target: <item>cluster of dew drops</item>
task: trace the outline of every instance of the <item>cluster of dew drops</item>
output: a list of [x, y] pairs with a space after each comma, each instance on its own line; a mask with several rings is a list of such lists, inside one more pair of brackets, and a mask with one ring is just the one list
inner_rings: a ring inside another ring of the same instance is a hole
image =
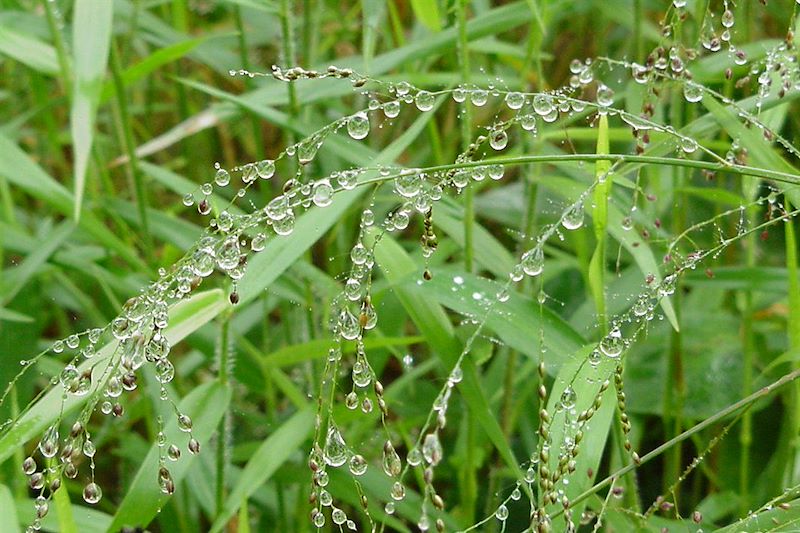
[[[356, 88], [372, 82], [388, 85], [388, 98], [370, 97], [369, 108], [333, 122], [318, 133], [287, 148], [277, 158], [250, 163], [227, 170], [217, 164], [213, 182], [220, 188], [231, 184], [231, 173], [239, 173], [243, 185], [235, 194], [241, 198], [256, 181], [271, 179], [276, 173], [276, 159], [297, 156], [299, 173], [284, 184], [283, 191], [263, 208], [240, 216], [225, 209], [209, 222], [209, 231], [170, 272], [160, 269], [160, 278], [143, 294], [127, 302], [121, 314], [108, 327], [75, 334], [54, 343], [52, 352], [75, 351], [75, 356], [56, 379], [66, 395], [85, 396], [95, 387], [103, 389], [97, 401], [91, 402], [63, 439], [56, 423], [45, 431], [37, 448], [47, 466], [40, 468], [33, 456], [24, 459], [23, 468], [32, 489], [41, 491], [35, 500], [37, 518], [29, 530], [39, 529], [41, 519], [47, 514], [49, 498], [60, 485], [61, 474], [74, 479], [84, 458], [90, 461], [90, 479], [83, 491], [84, 501], [95, 505], [103, 495], [94, 478], [94, 445], [85, 424], [98, 403], [101, 413], [120, 417], [125, 411], [118, 399], [123, 392], [137, 389], [136, 371], [151, 363], [162, 386], [162, 399], [168, 399], [165, 385], [173, 379], [175, 370], [169, 358], [170, 344], [163, 332], [168, 323], [168, 301], [184, 298], [218, 268], [232, 280], [231, 303], [239, 302], [235, 284], [245, 273], [248, 250], [260, 253], [266, 246], [269, 228], [278, 236], [289, 236], [294, 228], [296, 207], [329, 207], [336, 192], [351, 190], [374, 169], [382, 178], [391, 179], [403, 205], [388, 214], [381, 227], [389, 231], [405, 229], [413, 212], [424, 214], [443, 196], [443, 185], [460, 191], [472, 181], [503, 178], [504, 168], [498, 164], [486, 164], [429, 176], [419, 169], [363, 168], [341, 171], [320, 180], [303, 180], [302, 170], [311, 162], [327, 136], [343, 128], [353, 140], [365, 139], [371, 130], [370, 113], [380, 111], [388, 121], [398, 117], [404, 103], [422, 112], [433, 110], [438, 95], [449, 93], [455, 102], [482, 107], [493, 97], [503, 96], [505, 105], [517, 114], [508, 122], [495, 124], [472, 145], [473, 152], [486, 140], [493, 150], [504, 150], [508, 143], [507, 126], [517, 124], [525, 131], [536, 133], [537, 121], [555, 122], [561, 113], [579, 113], [592, 104], [600, 113], [609, 112], [614, 102], [614, 91], [601, 82], [596, 85], [594, 103], [570, 97], [570, 92], [589, 86], [596, 80], [592, 61], [573, 60], [568, 89], [551, 93], [529, 94], [475, 86], [459, 86], [451, 90], [435, 92], [418, 89], [405, 82], [387, 84], [366, 79], [351, 70], [332, 66], [322, 73], [300, 68], [273, 69], [272, 76], [283, 81], [329, 77], [350, 79]], [[658, 73], [685, 74], [684, 95], [689, 103], [701, 101], [704, 88], [692, 82], [684, 61], [694, 59], [693, 52], [674, 47], [653, 53], [646, 64], [626, 63], [638, 83], [649, 83]], [[759, 96], [765, 98], [773, 81], [770, 70], [780, 72], [781, 96], [790, 89], [798, 89], [796, 58], [784, 44], [768, 54], [764, 70], [754, 66], [749, 73], [758, 74]], [[348, 462], [352, 473], [363, 472], [366, 463], [362, 456], [350, 453], [336, 425], [329, 426], [320, 461], [335, 468]], [[365, 301], [364, 288], [373, 259], [360, 238], [350, 252], [354, 268], [344, 287], [347, 301]], [[733, 15], [726, 2], [720, 21], [722, 30], [704, 26], [702, 45], [713, 53], [726, 43], [736, 65], [745, 65], [746, 55], [730, 43]], [[343, 339], [354, 340], [378, 321], [373, 308], [364, 305], [360, 314], [343, 305], [337, 316], [337, 330]], [[509, 274], [512, 283], [543, 272], [545, 232]], [[158, 484], [169, 495], [175, 490], [166, 460], [177, 461], [182, 451], [159, 431], [158, 444], [161, 450]], [[421, 449], [412, 449], [407, 460], [413, 467], [425, 460], [432, 468], [441, 460], [442, 448], [435, 430], [424, 437]], [[651, 316], [657, 298], [674, 292], [674, 274], [657, 285], [656, 294], [643, 295], [632, 307], [636, 316]], [[589, 360], [593, 362], [601, 355], [618, 358], [626, 345], [618, 327], [613, 327]], [[183, 202], [187, 207], [195, 204], [200, 215], [211, 215], [213, 183], [203, 183], [197, 192], [185, 194]], [[119, 343], [102, 375], [94, 376], [91, 362], [99, 342], [107, 338]], [[562, 228], [573, 231], [584, 223], [583, 197], [563, 211], [559, 222]], [[191, 453], [199, 453], [199, 443], [192, 435], [192, 419], [175, 409], [179, 428], [190, 435], [186, 445]], [[384, 450], [384, 472], [397, 478], [401, 462], [389, 441]], [[619, 113], [637, 132], [653, 127], [646, 112], [641, 118]], [[333, 523], [352, 525], [340, 509], [334, 509]], [[373, 225], [375, 216], [368, 208], [362, 215], [362, 227]], [[687, 154], [697, 149], [696, 141], [683, 139], [681, 147]], [[396, 481], [392, 494], [394, 500], [402, 499], [404, 488]], [[316, 526], [325, 518], [319, 510], [311, 517]], [[506, 288], [496, 297], [501, 303], [509, 298]], [[673, 0], [678, 11], [685, 7], [685, 0]], [[427, 258], [436, 246], [422, 246]], [[329, 499], [323, 489], [318, 494], [323, 504]], [[393, 502], [388, 502], [386, 512], [393, 511]], [[508, 515], [499, 511], [498, 520]]]

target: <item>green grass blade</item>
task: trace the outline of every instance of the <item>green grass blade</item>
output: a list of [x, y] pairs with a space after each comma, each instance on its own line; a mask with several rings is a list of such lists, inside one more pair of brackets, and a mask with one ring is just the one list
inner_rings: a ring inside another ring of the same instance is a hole
[[[594, 192], [594, 207], [592, 215], [596, 245], [593, 255], [590, 261], [588, 275], [590, 289], [595, 302], [599, 322], [603, 333], [607, 330], [608, 317], [606, 316], [605, 291], [606, 246], [608, 219], [608, 202], [613, 181], [609, 173], [611, 166], [610, 161], [598, 160], [595, 166], [595, 178], [597, 182]], [[609, 154], [608, 124], [607, 115], [603, 114], [600, 118], [598, 127], [597, 154]]]
[[9, 57], [41, 73], [51, 75], [57, 74], [59, 70], [55, 49], [51, 46], [33, 37], [4, 26], [0, 26], [0, 53]]
[[438, 5], [438, 0], [411, 0], [411, 5], [416, 17], [425, 27], [434, 32], [438, 32], [442, 29]]
[[59, 526], [59, 533], [78, 533], [78, 529], [73, 515], [73, 511], [69, 495], [66, 488], [62, 486], [53, 496], [55, 503]]
[[285, 422], [266, 439], [252, 455], [226, 500], [222, 511], [217, 517], [210, 529], [212, 533], [221, 531], [229, 520], [242, 505], [246, 505], [246, 499], [262, 486], [282, 464], [286, 462], [293, 453], [300, 448], [303, 442], [309, 437], [314, 425], [314, 413], [310, 408], [298, 412]]
[[110, 48], [114, 2], [103, 0], [76, 0], [73, 22], [74, 80], [73, 100], [70, 115], [70, 122], [74, 156], [74, 218], [79, 221], [89, 158], [92, 145], [95, 118]]

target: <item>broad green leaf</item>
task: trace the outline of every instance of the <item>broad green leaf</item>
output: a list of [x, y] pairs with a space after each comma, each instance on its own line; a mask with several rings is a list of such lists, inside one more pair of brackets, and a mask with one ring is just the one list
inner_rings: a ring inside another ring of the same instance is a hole
[[[157, 443], [153, 443], [116, 513], [111, 524], [107, 529], [108, 533], [117, 531], [124, 527], [146, 527], [170, 497], [160, 491], [158, 476], [160, 448]], [[181, 401], [178, 408], [180, 412], [189, 415], [193, 422], [192, 435], [201, 443], [201, 452], [218, 426], [227, 409], [230, 399], [230, 389], [216, 381], [196, 387]], [[178, 461], [170, 462], [168, 467], [175, 484], [179, 485], [196, 459], [191, 453], [183, 453]], [[176, 416], [166, 421], [164, 431], [167, 442], [183, 445], [190, 437], [178, 428]]]
[[14, 500], [11, 492], [7, 486], [3, 484], [0, 484], [0, 510], [2, 510], [4, 532], [13, 533], [20, 533], [21, 530], [19, 526], [20, 524], [16, 511]]
[[73, 515], [73, 511], [69, 495], [66, 488], [62, 486], [53, 496], [53, 501], [54, 499], [59, 525], [59, 533], [77, 533], [78, 529]]
[[72, 44], [74, 53], [73, 61], [75, 78], [70, 115], [70, 122], [74, 156], [74, 218], [79, 221], [85, 184], [85, 180], [92, 143], [96, 112], [101, 93], [103, 80], [110, 48], [114, 2], [103, 0], [76, 0], [74, 8]]
[[[375, 259], [381, 270], [394, 287], [394, 291], [411, 319], [422, 334], [426, 337], [431, 348], [441, 361], [443, 367], [448, 372], [453, 368], [462, 350], [460, 343], [456, 340], [453, 328], [445, 312], [439, 304], [430, 300], [423, 290], [411, 288], [406, 283], [410, 275], [419, 272], [419, 268], [401, 247], [387, 235], [383, 235], [375, 246]], [[458, 389], [470, 409], [471, 414], [475, 416], [507, 466], [521, 479], [522, 474], [513, 452], [492, 412], [481, 387], [479, 374], [472, 358], [466, 357], [463, 362], [464, 368], [464, 378]], [[372, 232], [371, 239], [376, 236]]]
[[285, 422], [263, 442], [259, 448], [255, 451], [242, 471], [226, 500], [222, 509], [210, 529], [211, 532], [217, 532], [222, 530], [228, 521], [242, 505], [246, 505], [247, 498], [260, 488], [283, 463], [287, 461], [292, 454], [300, 448], [305, 440], [309, 437], [314, 425], [315, 414], [312, 409], [307, 409], [297, 413]]
[[[579, 454], [574, 458], [576, 465], [574, 473], [566, 477], [570, 483], [564, 485], [565, 496], [572, 500], [593, 485], [608, 438], [612, 419], [615, 412], [613, 374], [618, 360], [603, 356], [596, 366], [589, 363], [589, 356], [596, 349], [596, 345], [588, 345], [581, 348], [571, 355], [561, 367], [550, 389], [547, 408], [552, 420], [550, 431], [552, 446], [549, 451], [549, 467], [551, 472], [557, 472], [559, 461], [564, 457], [572, 458], [564, 447], [566, 442], [574, 442], [576, 426], [585, 436], [579, 445]], [[578, 415], [592, 407], [598, 395], [602, 398], [600, 407], [584, 427], [577, 423]], [[579, 521], [585, 501], [570, 507], [574, 522]], [[601, 385], [607, 378], [611, 382], [606, 391], [600, 394]], [[563, 509], [560, 500], [549, 512]]]

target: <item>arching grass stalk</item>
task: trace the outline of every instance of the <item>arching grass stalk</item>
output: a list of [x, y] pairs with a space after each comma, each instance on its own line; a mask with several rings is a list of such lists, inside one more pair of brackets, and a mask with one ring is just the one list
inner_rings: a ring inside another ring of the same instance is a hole
[[[664, 453], [678, 443], [688, 439], [693, 435], [731, 415], [742, 409], [749, 409], [756, 401], [769, 395], [789, 383], [800, 377], [800, 369], [797, 369], [746, 397], [720, 411], [666, 442], [641, 457], [640, 464], [644, 464]], [[631, 464], [619, 469], [574, 498], [573, 503], [577, 503], [584, 500], [612, 483], [620, 477], [634, 470], [638, 466]], [[552, 517], [562, 515], [564, 510], [557, 510]]]

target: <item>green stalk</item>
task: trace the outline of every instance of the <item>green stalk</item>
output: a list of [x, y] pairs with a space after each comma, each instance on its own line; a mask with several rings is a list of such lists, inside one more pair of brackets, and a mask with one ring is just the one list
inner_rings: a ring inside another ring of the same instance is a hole
[[150, 232], [147, 212], [148, 202], [142, 174], [140, 170], [136, 147], [130, 114], [127, 105], [126, 93], [123, 80], [118, 47], [116, 41], [112, 41], [110, 55], [110, 63], [118, 113], [118, 128], [123, 146], [128, 157], [128, 165], [126, 165], [126, 171], [130, 180], [134, 187], [135, 199], [140, 221], [142, 236], [145, 246], [145, 252], [150, 263], [154, 264], [154, 250], [152, 238]]
[[[216, 516], [220, 515], [223, 511], [225, 500], [225, 482], [228, 440], [228, 428], [231, 414], [227, 411], [219, 422], [218, 431], [216, 457], [216, 490], [215, 494]], [[218, 379], [223, 386], [228, 386], [230, 365], [229, 358], [230, 350], [229, 341], [230, 311], [222, 317], [220, 328], [220, 343]]]
[[[467, 447], [465, 460], [464, 487], [461, 498], [464, 514], [472, 520], [475, 516], [477, 501], [477, 460], [472, 446], [476, 432], [474, 416], [469, 416], [467, 422]], [[467, 0], [455, 0], [458, 37], [458, 60], [462, 84], [468, 84], [471, 76], [468, 49], [466, 10]], [[475, 216], [474, 197], [475, 193], [473, 187], [466, 187], [464, 201], [464, 267], [467, 272], [472, 272], [474, 268], [474, 220]], [[460, 119], [462, 151], [466, 151], [471, 142], [471, 130], [472, 118], [470, 105], [465, 103], [463, 107], [463, 115]]]
[[[743, 294], [744, 300], [744, 308], [742, 312], [742, 326], [743, 370], [742, 391], [743, 395], [749, 394], [753, 386], [753, 372], [756, 350], [753, 329], [753, 292], [747, 289]], [[739, 512], [741, 516], [745, 516], [749, 509], [751, 489], [750, 473], [752, 468], [750, 459], [752, 442], [752, 416], [751, 412], [744, 412], [742, 418], [739, 440], [741, 445], [739, 471], [739, 489], [740, 503]], [[746, 264], [750, 269], [756, 265], [756, 250], [757, 242], [754, 233], [749, 233], [746, 238], [744, 244], [746, 255]], [[753, 200], [757, 195], [760, 180], [742, 181], [743, 196], [746, 200]], [[751, 206], [747, 212], [748, 225], [753, 226], [757, 224], [757, 215]]]
[[62, 89], [71, 99], [72, 79], [69, 58], [63, 37], [59, 27], [59, 21], [56, 20], [56, 15], [53, 9], [52, 3], [48, 0], [42, 0], [46, 16], [48, 27], [52, 36], [59, 65], [61, 76], [58, 81], [62, 84]]
[[[797, 247], [798, 245], [793, 220], [784, 224], [785, 232], [786, 264], [788, 276], [788, 290], [789, 312], [787, 326], [789, 343], [789, 350], [796, 353], [800, 350], [800, 288]], [[796, 485], [797, 479], [795, 471], [797, 453], [800, 453], [800, 387], [795, 386], [792, 391], [789, 413], [792, 452], [789, 455], [789, 460], [786, 470], [791, 483]], [[791, 212], [792, 207], [788, 198], [784, 198], [786, 212]], [[800, 362], [796, 361], [792, 364], [794, 369], [800, 369]]]
[[[290, 0], [281, 0], [280, 4], [281, 44], [281, 59], [285, 66], [294, 66], [296, 63], [296, 58], [293, 27], [293, 18]], [[287, 83], [288, 99], [288, 113], [290, 117], [295, 118], [298, 113], [298, 105], [295, 87], [295, 84]], [[286, 140], [287, 144], [293, 144], [295, 138], [291, 129], [285, 129], [287, 137]]]
[[[460, 69], [462, 83], [468, 84], [471, 76], [468, 49], [466, 13], [465, 5], [467, 0], [457, 0], [456, 4], [458, 39], [458, 61]], [[465, 205], [464, 222], [464, 267], [467, 272], [472, 272], [474, 267], [473, 263], [474, 253], [474, 191], [473, 187], [466, 187], [464, 201]], [[463, 108], [463, 115], [460, 120], [462, 145], [462, 150], [466, 151], [471, 141], [471, 128], [472, 118], [470, 104], [465, 104]]]

